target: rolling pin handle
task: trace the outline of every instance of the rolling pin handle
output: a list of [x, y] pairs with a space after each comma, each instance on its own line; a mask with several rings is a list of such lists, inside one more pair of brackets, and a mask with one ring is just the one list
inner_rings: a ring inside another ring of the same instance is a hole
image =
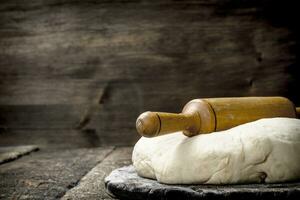
[[296, 113], [298, 118], [300, 118], [300, 107], [296, 107]]
[[179, 114], [160, 112], [152, 112], [148, 111], [141, 114], [137, 119], [136, 124], [136, 128], [138, 132], [141, 136], [148, 137], [153, 137], [171, 133], [178, 131], [183, 131], [184, 134], [188, 136], [192, 136], [197, 134], [200, 128], [200, 122], [199, 115], [195, 113], [189, 114], [185, 114], [181, 113]]
[[148, 137], [154, 137], [158, 135], [160, 131], [161, 125], [160, 119], [158, 115], [157, 114], [153, 112], [148, 111], [143, 113], [137, 118], [136, 123], [136, 127], [137, 131], [141, 136]]

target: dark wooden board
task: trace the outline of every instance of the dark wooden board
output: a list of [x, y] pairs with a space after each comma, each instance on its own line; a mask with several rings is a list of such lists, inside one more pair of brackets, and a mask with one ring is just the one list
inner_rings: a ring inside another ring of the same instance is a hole
[[251, 199], [255, 200], [264, 199], [300, 199], [300, 182], [269, 184], [256, 184], [234, 185], [168, 185], [159, 183], [155, 180], [139, 177], [135, 171], [133, 165], [115, 169], [109, 176], [105, 178], [105, 185], [108, 192], [112, 195], [121, 199], [140, 200], [173, 199], [171, 200], [187, 199], [191, 200], [202, 199], [208, 200], [223, 199]]
[[[37, 145], [42, 148], [61, 149], [67, 148], [69, 149], [89, 147], [110, 146], [110, 144], [114, 144], [120, 146], [126, 146], [129, 144], [134, 145], [139, 136], [137, 133], [128, 130], [122, 134], [104, 134], [105, 131], [97, 131], [93, 129], [82, 130], [65, 130], [61, 129], [31, 130], [9, 130], [1, 133], [0, 138], [0, 146], [23, 145]], [[130, 137], [127, 136], [131, 133]]]
[[34, 151], [38, 151], [40, 149], [36, 146], [32, 145], [23, 145], [19, 146], [0, 146], [0, 165], [4, 163], [13, 161], [25, 155], [29, 154]]
[[91, 170], [95, 166], [98, 164], [114, 150], [113, 146], [104, 148], [92, 148], [88, 149], [86, 148], [67, 150], [57, 150], [45, 151], [42, 149], [37, 152], [32, 152], [30, 155], [24, 156], [17, 160], [0, 165], [0, 199], [59, 199], [70, 189], [76, 186], [83, 176]]
[[[74, 80], [66, 78], [56, 78], [48, 79], [35, 77], [37, 78], [31, 79], [27, 79], [17, 80], [5, 79], [0, 82], [0, 90], [1, 92], [0, 105], [51, 105], [64, 104], [68, 105], [73, 104], [88, 104], [97, 103], [101, 98], [104, 89], [107, 83], [96, 83], [95, 81], [87, 79], [87, 80], [82, 79]], [[16, 82], [17, 81], [22, 81], [22, 87]]]
[[114, 151], [109, 154], [102, 162], [97, 165], [88, 173], [81, 179], [77, 186], [66, 192], [66, 193], [61, 200], [94, 199], [104, 200], [113, 199], [106, 193], [105, 189], [104, 178], [113, 170], [119, 167], [125, 166], [131, 164], [132, 147], [117, 147]]
[[[31, 130], [50, 129], [72, 129], [84, 118], [81, 129], [92, 129], [100, 138], [104, 135], [114, 135], [109, 142], [116, 145], [122, 136], [130, 144], [137, 139], [134, 124], [139, 113], [147, 110], [179, 112], [188, 101], [194, 98], [229, 96], [279, 95], [290, 97], [299, 107], [300, 99], [298, 91], [300, 77], [299, 68], [299, 49], [298, 12], [295, 1], [248, 0], [244, 1], [187, 0], [183, 1], [163, 0], [156, 1], [148, 0], [115, 0], [111, 1], [95, 0], [80, 1], [76, 0], [26, 0], [0, 1], [0, 127]], [[86, 109], [100, 104], [104, 105], [103, 109], [91, 109], [93, 114], [87, 114], [91, 119], [85, 119]]]

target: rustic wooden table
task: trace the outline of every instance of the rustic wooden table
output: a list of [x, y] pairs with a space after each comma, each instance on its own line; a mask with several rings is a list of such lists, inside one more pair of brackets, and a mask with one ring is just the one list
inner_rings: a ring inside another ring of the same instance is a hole
[[0, 165], [0, 199], [56, 199], [60, 198], [65, 199], [113, 199], [105, 191], [103, 179], [114, 169], [131, 163], [131, 157], [132, 147], [100, 147], [98, 148], [89, 148], [62, 150], [41, 150], [33, 152], [18, 159]]

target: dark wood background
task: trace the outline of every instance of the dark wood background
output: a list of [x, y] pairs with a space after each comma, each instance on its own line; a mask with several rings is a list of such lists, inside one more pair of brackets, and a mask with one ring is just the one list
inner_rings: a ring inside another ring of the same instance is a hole
[[42, 0], [0, 0], [0, 145], [37, 144], [47, 147], [64, 148], [109, 145], [132, 145], [138, 138], [135, 128], [135, 120], [138, 114], [147, 110], [177, 112], [191, 99], [204, 97], [281, 95], [290, 98], [298, 107], [300, 102], [299, 91], [298, 41], [298, 11], [294, 1], [238, 0], [195, 0], [181, 1], [161, 0], [157, 1], [145, 0]]

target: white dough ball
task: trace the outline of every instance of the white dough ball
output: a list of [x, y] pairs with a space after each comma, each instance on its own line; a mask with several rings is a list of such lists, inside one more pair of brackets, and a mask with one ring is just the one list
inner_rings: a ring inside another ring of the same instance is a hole
[[146, 138], [142, 137], [135, 146], [132, 157], [133, 164], [137, 172], [140, 176], [158, 180], [159, 182], [171, 184], [219, 184], [252, 183], [265, 182], [269, 183], [289, 181], [293, 180], [300, 179], [300, 120], [289, 118], [271, 118], [269, 119], [263, 119], [235, 127], [229, 130], [199, 135], [192, 137], [187, 137], [180, 132], [178, 132], [154, 138]]

